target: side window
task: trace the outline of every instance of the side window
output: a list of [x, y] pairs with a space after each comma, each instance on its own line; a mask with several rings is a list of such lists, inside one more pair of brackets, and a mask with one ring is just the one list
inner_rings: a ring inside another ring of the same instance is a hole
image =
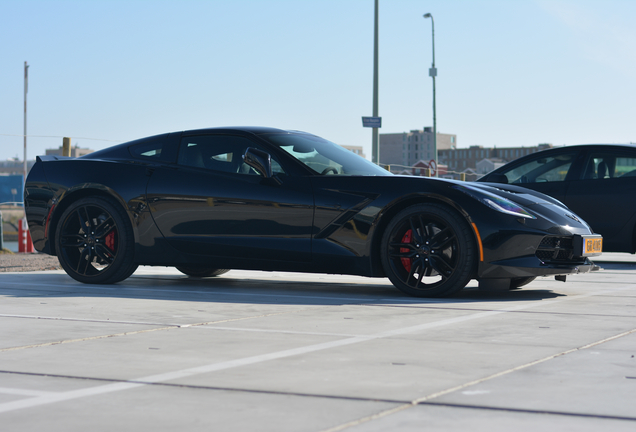
[[544, 157], [538, 157], [527, 163], [503, 173], [508, 179], [508, 183], [515, 184], [531, 183], [552, 182], [564, 181], [578, 153], [575, 151]]
[[[201, 135], [199, 136], [190, 136], [182, 138], [178, 157], [178, 164], [192, 167], [224, 172], [251, 175], [260, 175], [254, 169], [244, 163], [243, 157], [248, 147], [258, 147], [255, 143], [245, 137], [226, 135]], [[278, 162], [272, 158], [272, 166], [274, 174], [284, 174], [284, 171]]]
[[178, 142], [175, 141], [179, 138], [173, 134], [165, 134], [160, 136], [137, 140], [137, 143], [129, 147], [129, 152], [134, 158], [143, 159], [151, 161], [174, 163], [176, 158], [176, 149]]
[[630, 177], [636, 176], [636, 156], [618, 154], [602, 153], [593, 153], [589, 158], [584, 175], [584, 179], [597, 179], [599, 180], [611, 178]]
[[147, 145], [143, 146], [138, 146], [130, 150], [135, 156], [152, 158], [157, 159], [161, 158], [162, 149], [161, 145]]

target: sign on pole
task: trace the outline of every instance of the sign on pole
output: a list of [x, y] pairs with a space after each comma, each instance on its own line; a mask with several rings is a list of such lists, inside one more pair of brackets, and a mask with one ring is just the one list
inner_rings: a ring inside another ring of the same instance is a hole
[[436, 175], [437, 169], [436, 161], [433, 159], [431, 159], [428, 164], [431, 173], [431, 177], [433, 177]]
[[381, 117], [362, 117], [363, 128], [364, 127], [377, 128], [381, 128]]

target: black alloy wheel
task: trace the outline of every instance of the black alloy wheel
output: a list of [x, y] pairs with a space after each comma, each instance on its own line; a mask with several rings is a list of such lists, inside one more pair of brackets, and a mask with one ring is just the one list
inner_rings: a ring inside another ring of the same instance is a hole
[[57, 226], [55, 238], [56, 251], [60, 264], [69, 276], [83, 283], [106, 284], [115, 283], [125, 279], [133, 273], [137, 267], [133, 260], [134, 254], [134, 241], [132, 229], [124, 211], [114, 200], [98, 197], [89, 197], [80, 199], [69, 206], [62, 215]]
[[455, 294], [464, 288], [473, 276], [477, 260], [474, 236], [471, 229], [465, 220], [449, 207], [439, 204], [418, 204], [407, 208], [397, 214], [389, 224], [383, 236], [381, 248], [381, 259], [385, 272], [396, 288], [410, 295], [420, 297], [443, 297]]
[[220, 275], [226, 273], [231, 269], [220, 269], [203, 267], [191, 266], [179, 266], [175, 268], [182, 273], [189, 276], [202, 278], [207, 277], [212, 277]]

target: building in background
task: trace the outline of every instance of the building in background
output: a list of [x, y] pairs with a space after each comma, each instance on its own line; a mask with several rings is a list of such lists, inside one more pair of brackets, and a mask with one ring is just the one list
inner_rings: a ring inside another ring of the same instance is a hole
[[[435, 174], [432, 172], [433, 168], [429, 163], [430, 161], [419, 160], [421, 161], [416, 162], [410, 170], [411, 171], [410, 175], [419, 176], [432, 176]], [[436, 168], [436, 173], [438, 177], [446, 178], [447, 173], [447, 166], [443, 165], [438, 165]]]
[[[23, 161], [16, 158], [12, 158], [4, 161], [0, 161], [0, 175], [18, 175], [23, 176], [24, 170], [24, 166]], [[31, 167], [35, 164], [35, 160], [27, 161], [27, 173], [30, 171]]]
[[[19, 175], [23, 178], [24, 170], [24, 166], [23, 161], [16, 158], [11, 158], [11, 159], [0, 161], [0, 175]], [[71, 148], [71, 157], [77, 157], [92, 153], [95, 150], [84, 148], [80, 148], [76, 146]], [[62, 146], [58, 149], [46, 149], [46, 155], [53, 155], [62, 156]], [[35, 158], [32, 160], [27, 160], [27, 175], [31, 168], [35, 163]], [[21, 194], [19, 201], [22, 201]]]
[[[391, 172], [399, 172], [405, 170], [409, 170], [419, 162], [424, 161], [428, 162], [434, 158], [433, 133], [432, 127], [426, 127], [421, 130], [412, 130], [409, 132], [398, 133], [380, 134], [380, 161], [382, 165], [391, 165]], [[443, 150], [455, 149], [457, 145], [457, 137], [453, 134], [445, 134], [437, 132], [437, 146], [438, 154]]]
[[474, 172], [474, 174], [480, 177], [506, 164], [502, 159], [483, 159], [477, 163]]
[[[94, 150], [86, 148], [80, 148], [77, 146], [70, 148], [71, 152], [70, 157], [79, 157], [94, 152]], [[61, 146], [57, 149], [46, 149], [46, 155], [62, 156], [63, 151], [63, 147]]]
[[[466, 173], [466, 180], [473, 181], [500, 166], [523, 156], [547, 149], [552, 148], [552, 144], [545, 143], [530, 147], [520, 147], [488, 148], [481, 146], [472, 146], [466, 149], [458, 149], [456, 148], [438, 151], [439, 164], [443, 164], [448, 166], [448, 178], [458, 178], [461, 173]], [[470, 179], [468, 173], [472, 174]]]
[[[524, 156], [553, 147], [553, 145], [546, 143], [530, 147], [509, 147], [499, 148], [495, 147], [473, 146], [463, 149], [457, 148], [457, 136], [453, 134], [447, 134], [437, 133], [438, 167], [438, 177], [459, 179], [463, 177], [468, 181], [473, 181], [504, 164]], [[426, 175], [429, 163], [434, 157], [432, 128], [426, 127], [422, 130], [412, 130], [408, 132], [398, 133], [380, 134], [380, 161], [382, 165], [387, 166], [392, 173], [411, 175]]]
[[363, 151], [363, 147], [362, 146], [342, 145], [340, 146], [366, 159], [366, 156]]

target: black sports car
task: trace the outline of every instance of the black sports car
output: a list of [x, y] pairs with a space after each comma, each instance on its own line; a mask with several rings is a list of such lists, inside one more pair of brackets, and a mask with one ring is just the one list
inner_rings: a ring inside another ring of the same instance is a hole
[[480, 289], [515, 289], [540, 276], [552, 275], [563, 281], [568, 274], [591, 271], [595, 266], [587, 257], [600, 254], [602, 241], [587, 224], [552, 197], [511, 185], [491, 185], [394, 175], [335, 144], [311, 134], [267, 128], [243, 127], [195, 130], [165, 134], [129, 142], [77, 158], [39, 156], [26, 181], [25, 200], [27, 219], [36, 250], [57, 256], [64, 270], [73, 278], [84, 283], [114, 283], [126, 279], [139, 265], [174, 266], [186, 275], [197, 277], [215, 276], [231, 269], [248, 269], [335, 273], [389, 278], [398, 289], [413, 296], [449, 296], [463, 289], [471, 279], [479, 279]]
[[633, 198], [636, 191], [636, 145], [593, 144], [562, 147], [545, 150], [531, 154], [511, 162], [485, 175], [478, 181], [516, 184], [551, 196], [559, 200], [585, 219], [594, 231], [603, 235], [605, 252], [636, 252], [636, 202]]

